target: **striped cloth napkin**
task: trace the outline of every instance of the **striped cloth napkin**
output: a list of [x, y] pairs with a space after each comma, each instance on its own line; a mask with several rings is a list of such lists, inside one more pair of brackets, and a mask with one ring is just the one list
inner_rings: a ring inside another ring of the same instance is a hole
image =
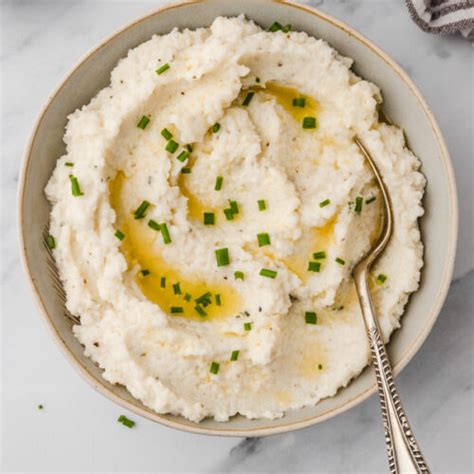
[[471, 41], [474, 41], [474, 0], [406, 0], [411, 17], [420, 28], [429, 33], [435, 33], [448, 34], [460, 32], [465, 37]]

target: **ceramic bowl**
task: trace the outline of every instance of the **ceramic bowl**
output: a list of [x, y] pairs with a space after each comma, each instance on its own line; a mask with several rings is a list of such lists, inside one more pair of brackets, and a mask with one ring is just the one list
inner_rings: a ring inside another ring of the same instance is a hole
[[244, 14], [265, 28], [276, 20], [328, 42], [341, 53], [354, 59], [356, 73], [380, 86], [384, 97], [384, 112], [405, 130], [409, 146], [422, 161], [422, 170], [428, 181], [424, 203], [426, 213], [420, 221], [425, 249], [425, 261], [420, 289], [411, 297], [402, 321], [402, 329], [395, 332], [388, 346], [390, 357], [396, 373], [406, 365], [418, 350], [432, 328], [446, 295], [452, 273], [457, 232], [457, 202], [454, 177], [448, 153], [436, 121], [417, 88], [397, 64], [370, 41], [346, 25], [316, 10], [289, 2], [265, 0], [209, 0], [173, 4], [151, 13], [118, 31], [82, 58], [52, 95], [40, 115], [27, 148], [19, 188], [19, 223], [21, 252], [27, 275], [43, 316], [54, 339], [68, 359], [90, 385], [115, 402], [138, 414], [165, 425], [197, 433], [236, 436], [259, 436], [289, 431], [315, 424], [343, 412], [363, 401], [376, 390], [373, 371], [369, 368], [332, 398], [324, 400], [315, 406], [288, 412], [283, 418], [271, 421], [264, 419], [251, 420], [238, 416], [224, 423], [207, 420], [197, 424], [177, 416], [156, 414], [131, 396], [122, 386], [111, 385], [102, 378], [100, 369], [83, 355], [83, 348], [73, 336], [70, 322], [65, 318], [62, 305], [46, 269], [46, 253], [42, 240], [42, 233], [47, 225], [50, 206], [43, 193], [57, 159], [66, 151], [62, 139], [68, 114], [85, 104], [100, 90], [108, 84], [110, 72], [128, 50], [147, 40], [154, 34], [165, 34], [174, 28], [195, 28], [210, 25], [217, 16]]

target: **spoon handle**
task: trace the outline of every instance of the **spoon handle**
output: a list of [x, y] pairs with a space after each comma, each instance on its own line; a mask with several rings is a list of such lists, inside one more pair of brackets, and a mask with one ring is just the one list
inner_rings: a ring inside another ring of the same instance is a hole
[[403, 473], [430, 473], [429, 468], [421, 452], [410, 426], [395, 385], [391, 367], [382, 338], [380, 328], [374, 310], [368, 285], [367, 272], [363, 271], [355, 275], [355, 282], [370, 344], [372, 358], [375, 370], [383, 418], [386, 445], [388, 454], [390, 472], [394, 474]]

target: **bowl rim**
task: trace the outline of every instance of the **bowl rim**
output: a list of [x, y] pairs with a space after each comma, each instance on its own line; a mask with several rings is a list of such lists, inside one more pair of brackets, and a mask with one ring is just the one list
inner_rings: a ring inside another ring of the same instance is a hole
[[[166, 414], [159, 414], [145, 407], [137, 406], [114, 392], [103, 384], [97, 382], [80, 360], [71, 352], [50, 318], [44, 302], [34, 279], [26, 256], [25, 229], [23, 224], [25, 183], [31, 157], [32, 147], [41, 123], [51, 104], [69, 79], [84, 62], [121, 33], [137, 25], [148, 18], [169, 10], [185, 7], [191, 4], [207, 3], [207, 0], [184, 0], [155, 8], [108, 35], [76, 61], [50, 95], [41, 109], [34, 126], [23, 155], [17, 191], [17, 227], [21, 261], [30, 287], [43, 320], [53, 338], [69, 362], [89, 385], [104, 396], [136, 414], [163, 425], [187, 432], [207, 435], [237, 437], [254, 437], [271, 435], [288, 432], [308, 427], [326, 420], [344, 412], [357, 405], [376, 392], [377, 388], [375, 378], [372, 386], [340, 406], [320, 415], [313, 416], [304, 420], [285, 423], [279, 425], [245, 429], [229, 429], [222, 423], [223, 429], [210, 428], [200, 424], [187, 424], [171, 419]], [[348, 34], [373, 52], [389, 66], [408, 87], [426, 116], [436, 138], [441, 158], [448, 181], [450, 206], [452, 210], [449, 225], [447, 261], [441, 284], [441, 289], [432, 305], [428, 319], [424, 327], [400, 360], [392, 369], [396, 376], [415, 355], [429, 334], [440, 312], [448, 291], [453, 273], [458, 231], [458, 198], [452, 162], [439, 126], [430, 108], [418, 88], [400, 66], [384, 51], [363, 35], [345, 23], [315, 8], [300, 4], [292, 0], [268, 0], [272, 2], [286, 5], [317, 17]]]

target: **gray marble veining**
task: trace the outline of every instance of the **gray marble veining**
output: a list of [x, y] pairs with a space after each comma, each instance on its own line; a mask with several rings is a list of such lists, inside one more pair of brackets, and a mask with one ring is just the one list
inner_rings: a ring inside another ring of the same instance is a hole
[[[378, 402], [374, 396], [354, 409], [322, 424], [294, 433], [259, 439], [231, 439], [197, 436], [168, 429], [130, 415], [138, 424], [131, 431], [114, 421], [123, 411], [90, 389], [69, 366], [52, 343], [41, 321], [26, 284], [18, 258], [15, 215], [17, 181], [21, 157], [35, 118], [45, 100], [75, 61], [100, 40], [120, 26], [164, 3], [160, 1], [84, 1], [1, 1], [1, 36], [0, 65], [2, 94], [1, 212], [2, 402], [2, 453], [0, 457], [2, 471], [53, 472], [300, 472], [354, 473], [385, 472], [386, 462]], [[401, 394], [419, 441], [435, 472], [448, 473], [473, 472], [472, 433], [473, 286], [474, 282], [473, 241], [473, 147], [471, 138], [473, 121], [472, 98], [473, 74], [472, 47], [461, 38], [435, 37], [421, 32], [411, 21], [401, 0], [319, 0], [302, 2], [314, 6], [348, 23], [376, 42], [404, 67], [423, 92], [439, 121], [452, 156], [457, 179], [460, 202], [460, 234], [454, 281], [439, 320], [419, 353], [398, 378]], [[41, 412], [36, 408], [40, 402], [45, 406]]]

